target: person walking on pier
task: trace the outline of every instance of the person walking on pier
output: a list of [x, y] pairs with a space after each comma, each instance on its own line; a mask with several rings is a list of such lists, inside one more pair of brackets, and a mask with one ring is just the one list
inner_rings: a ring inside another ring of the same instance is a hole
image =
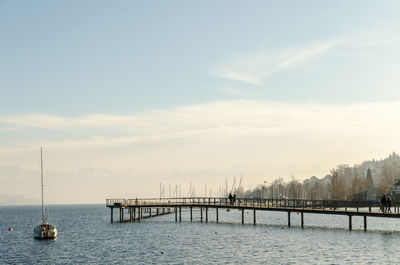
[[384, 214], [385, 213], [386, 205], [387, 202], [385, 194], [384, 193], [381, 199], [381, 210]]
[[387, 212], [390, 212], [391, 214], [391, 205], [392, 201], [390, 195], [387, 199], [386, 204], [387, 202]]
[[230, 205], [234, 204], [233, 203], [233, 197], [231, 193], [229, 193], [228, 200], [229, 198]]
[[233, 204], [237, 203], [236, 202], [236, 194], [234, 194], [232, 200], [233, 198]]

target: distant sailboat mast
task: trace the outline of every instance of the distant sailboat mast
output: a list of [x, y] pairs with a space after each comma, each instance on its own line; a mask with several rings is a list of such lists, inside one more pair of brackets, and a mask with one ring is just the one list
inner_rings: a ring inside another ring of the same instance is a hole
[[43, 183], [43, 161], [42, 150], [42, 146], [41, 148], [41, 188], [42, 204], [42, 223], [45, 224], [45, 215], [44, 204], [44, 200]]
[[43, 155], [42, 146], [40, 149], [41, 169], [41, 186], [42, 206], [42, 224], [41, 224], [34, 228], [34, 238], [39, 239], [56, 239], [57, 235], [57, 230], [56, 226], [47, 223], [46, 216], [45, 217], [44, 196], [44, 189], [43, 180], [44, 176], [43, 171]]

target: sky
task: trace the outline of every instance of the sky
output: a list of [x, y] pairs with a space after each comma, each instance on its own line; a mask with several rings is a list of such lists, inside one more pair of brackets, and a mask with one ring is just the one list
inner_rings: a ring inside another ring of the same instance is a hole
[[35, 204], [40, 203], [40, 147], [44, 148], [45, 201], [54, 204], [104, 203], [106, 198], [160, 197], [160, 182], [166, 196], [172, 195], [169, 190], [181, 184], [181, 196], [188, 196], [190, 186], [195, 187], [195, 196], [218, 196], [227, 179], [230, 186], [242, 176], [245, 189], [279, 178], [303, 180], [312, 176], [323, 177], [337, 164], [354, 164], [374, 158], [379, 159], [399, 150], [400, 114], [400, 1], [350, 1], [224, 1], [120, 1], [90, 0], [53, 1], [1, 0], [0, 5], [0, 204], [14, 203]]

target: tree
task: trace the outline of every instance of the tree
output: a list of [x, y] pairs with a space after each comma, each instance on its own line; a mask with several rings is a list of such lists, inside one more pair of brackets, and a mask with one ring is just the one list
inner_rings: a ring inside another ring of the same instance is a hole
[[366, 199], [366, 195], [367, 187], [365, 182], [361, 177], [355, 176], [352, 183], [351, 187], [351, 191], [350, 198], [352, 198], [354, 200], [364, 200]]
[[339, 177], [339, 170], [335, 169], [332, 169], [331, 172], [332, 177], [331, 178], [331, 189], [330, 187], [331, 193], [331, 199], [336, 200], [341, 200], [346, 199], [345, 194], [345, 189], [343, 180]]
[[288, 183], [288, 188], [287, 186], [288, 192], [288, 198], [291, 199], [298, 199], [301, 197], [302, 189], [302, 184], [293, 177], [292, 176], [292, 180]]

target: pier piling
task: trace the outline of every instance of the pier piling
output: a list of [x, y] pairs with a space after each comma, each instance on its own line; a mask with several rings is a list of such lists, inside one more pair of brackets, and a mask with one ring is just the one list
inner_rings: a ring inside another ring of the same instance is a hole
[[364, 216], [364, 231], [367, 231], [367, 216]]
[[129, 209], [130, 219], [131, 223], [133, 220], [133, 207], [131, 207]]
[[352, 217], [353, 216], [349, 215], [349, 230], [352, 230]]

